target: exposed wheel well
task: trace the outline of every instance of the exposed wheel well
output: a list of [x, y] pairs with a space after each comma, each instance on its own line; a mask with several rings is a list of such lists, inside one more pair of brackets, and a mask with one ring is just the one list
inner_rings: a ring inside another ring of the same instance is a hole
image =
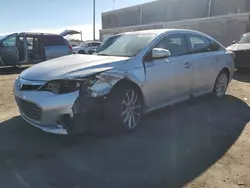
[[229, 69], [225, 67], [226, 68], [224, 68], [219, 72], [222, 73], [220, 72], [225, 72], [227, 75], [229, 80], [230, 76], [230, 72]]
[[143, 104], [145, 104], [144, 101], [144, 97], [142, 93], [141, 88], [135, 83], [134, 82], [127, 79], [123, 79], [121, 80], [116, 83], [111, 91], [112, 92], [117, 89], [118, 89], [122, 87], [131, 87], [136, 89], [139, 93], [143, 101]]

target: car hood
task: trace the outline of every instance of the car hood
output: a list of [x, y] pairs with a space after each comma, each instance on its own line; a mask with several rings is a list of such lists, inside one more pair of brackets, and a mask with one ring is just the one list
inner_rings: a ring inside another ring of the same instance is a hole
[[46, 61], [35, 65], [27, 69], [20, 74], [21, 78], [29, 80], [46, 81], [57, 79], [61, 79], [73, 77], [77, 77], [81, 76], [82, 77], [95, 74], [101, 72], [109, 70], [115, 68], [119, 68], [130, 58], [126, 57], [103, 56], [95, 55], [81, 55], [77, 54], [75, 55], [70, 55]]
[[245, 43], [247, 44], [234, 44], [228, 47], [227, 46], [227, 50], [234, 51], [249, 50], [250, 48], [250, 43]]

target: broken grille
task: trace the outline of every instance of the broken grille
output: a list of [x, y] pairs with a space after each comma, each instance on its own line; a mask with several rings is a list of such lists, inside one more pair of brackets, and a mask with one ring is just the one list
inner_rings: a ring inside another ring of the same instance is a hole
[[33, 103], [23, 100], [19, 98], [16, 98], [17, 103], [21, 112], [22, 113], [29, 118], [34, 120], [37, 121], [41, 120], [42, 109], [40, 107]]

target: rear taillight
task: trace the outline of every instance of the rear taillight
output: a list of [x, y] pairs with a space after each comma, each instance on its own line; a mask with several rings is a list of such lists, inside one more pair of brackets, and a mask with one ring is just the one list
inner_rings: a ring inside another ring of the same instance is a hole
[[73, 51], [71, 50], [73, 50], [71, 45], [69, 44], [68, 43], [68, 47], [71, 52]]

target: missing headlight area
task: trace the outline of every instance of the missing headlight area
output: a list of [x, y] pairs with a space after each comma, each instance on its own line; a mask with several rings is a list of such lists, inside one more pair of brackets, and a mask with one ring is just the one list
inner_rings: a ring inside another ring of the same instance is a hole
[[95, 127], [98, 126], [98, 120], [100, 123], [100, 119], [103, 118], [103, 109], [105, 106], [105, 96], [99, 97], [92, 97], [89, 92], [88, 88], [84, 82], [81, 82], [79, 88], [79, 94], [72, 107], [72, 114], [68, 114], [64, 115], [60, 118], [59, 123], [63, 125], [66, 129], [69, 134], [75, 134], [82, 133], [86, 132]]
[[100, 122], [105, 119], [105, 109], [107, 105], [107, 99], [110, 93], [114, 87], [121, 79], [125, 77], [112, 75], [97, 75], [99, 76], [85, 78], [76, 80], [79, 85], [77, 85], [77, 89], [79, 93], [77, 98], [72, 106], [72, 114], [63, 115], [60, 119], [58, 123], [63, 125], [66, 129], [69, 134], [75, 134], [87, 132], [94, 129], [99, 130], [102, 128]]
[[47, 82], [44, 86], [39, 89], [41, 91], [48, 91], [57, 94], [64, 94], [73, 92], [79, 89], [80, 85], [76, 80], [55, 80]]

